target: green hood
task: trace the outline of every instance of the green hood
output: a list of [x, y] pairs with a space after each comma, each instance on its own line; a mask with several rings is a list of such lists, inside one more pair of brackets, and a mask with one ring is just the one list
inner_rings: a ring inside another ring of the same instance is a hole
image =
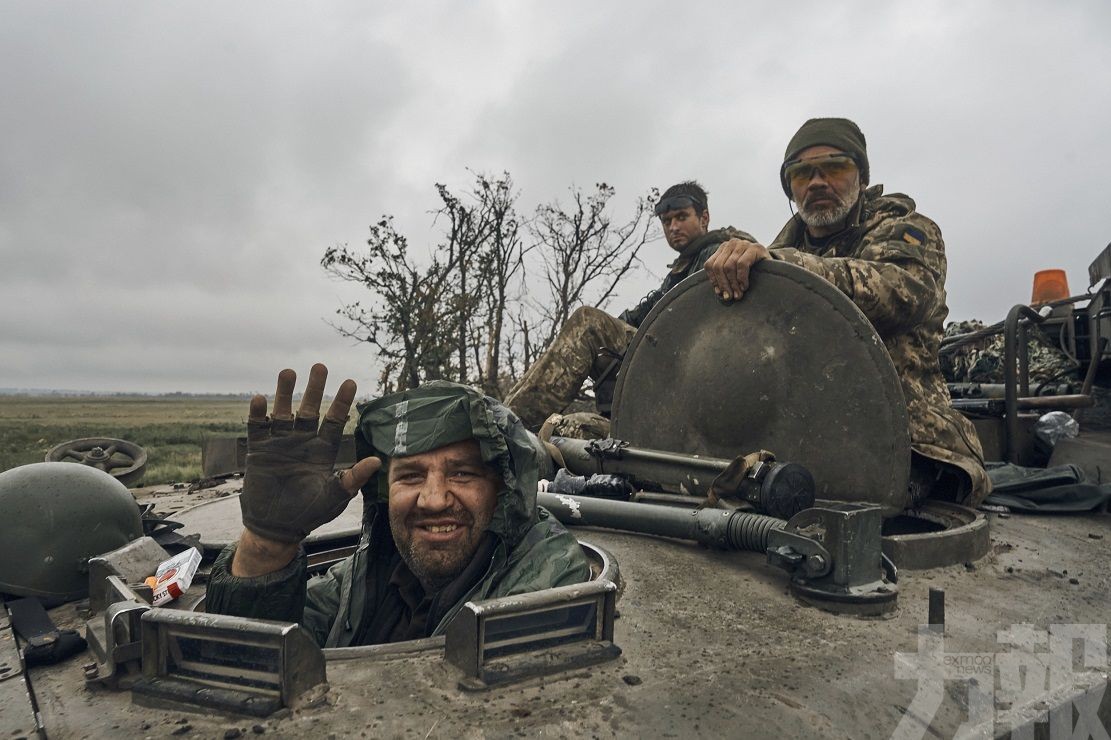
[[382, 471], [371, 479], [363, 489], [367, 510], [372, 510], [371, 501], [388, 501], [387, 467], [391, 458], [415, 455], [471, 438], [478, 441], [484, 461], [500, 473], [503, 484], [489, 529], [513, 548], [537, 520], [536, 495], [539, 473], [543, 459], [537, 442], [508, 408], [468, 386], [445, 381], [434, 381], [414, 389], [388, 395], [359, 405], [359, 420], [355, 435], [357, 457], [379, 456], [384, 462]]

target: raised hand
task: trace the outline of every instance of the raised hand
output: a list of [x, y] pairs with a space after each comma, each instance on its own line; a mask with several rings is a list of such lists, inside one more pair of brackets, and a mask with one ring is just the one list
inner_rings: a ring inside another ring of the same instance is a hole
[[246, 533], [239, 544], [253, 544], [278, 554], [288, 562], [298, 543], [314, 529], [338, 516], [358, 491], [382, 465], [378, 458], [365, 458], [341, 474], [334, 474], [333, 469], [345, 423], [357, 389], [355, 382], [349, 379], [342, 383], [323, 421], [319, 424], [319, 412], [328, 370], [323, 364], [312, 366], [300, 406], [295, 417], [292, 412], [292, 398], [297, 374], [289, 368], [279, 373], [272, 414], [268, 418], [266, 397], [257, 394], [251, 401], [248, 423], [248, 450], [243, 491], [240, 501]]

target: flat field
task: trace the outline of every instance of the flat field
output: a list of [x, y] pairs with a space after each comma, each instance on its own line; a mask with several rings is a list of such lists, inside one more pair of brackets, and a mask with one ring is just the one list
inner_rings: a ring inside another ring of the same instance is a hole
[[58, 444], [83, 437], [107, 437], [125, 439], [144, 447], [148, 454], [148, 463], [142, 485], [195, 480], [201, 476], [201, 442], [207, 434], [244, 434], [249, 399], [166, 396], [95, 396], [85, 397], [0, 395], [0, 471], [20, 465], [43, 461], [47, 450]]

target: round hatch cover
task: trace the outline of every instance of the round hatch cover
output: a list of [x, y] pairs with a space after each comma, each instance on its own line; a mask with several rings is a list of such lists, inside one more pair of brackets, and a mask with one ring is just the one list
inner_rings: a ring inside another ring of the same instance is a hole
[[740, 301], [728, 305], [715, 298], [705, 272], [698, 272], [667, 293], [641, 325], [625, 356], [614, 391], [611, 436], [645, 448], [729, 458], [766, 448], [780, 460], [801, 463], [814, 474], [817, 498], [879, 503], [889, 515], [905, 509], [910, 461], [910, 445], [906, 407], [898, 377], [881, 340], [860, 310], [832, 284], [796, 266], [766, 259], [754, 266], [750, 289]]

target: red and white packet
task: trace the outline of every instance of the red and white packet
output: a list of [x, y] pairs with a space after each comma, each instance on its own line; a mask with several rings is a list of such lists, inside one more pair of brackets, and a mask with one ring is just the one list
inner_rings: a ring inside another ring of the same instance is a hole
[[153, 606], [161, 606], [180, 597], [190, 586], [201, 561], [201, 555], [196, 547], [191, 547], [159, 565], [154, 576], [144, 580], [153, 590]]

